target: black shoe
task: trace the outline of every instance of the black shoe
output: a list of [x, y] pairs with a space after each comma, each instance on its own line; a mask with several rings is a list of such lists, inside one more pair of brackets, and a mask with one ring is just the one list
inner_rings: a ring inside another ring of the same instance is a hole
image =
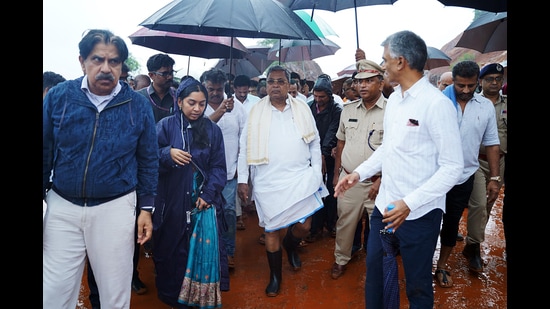
[[462, 252], [464, 256], [468, 259], [469, 265], [468, 265], [470, 270], [474, 272], [482, 272], [483, 270], [483, 266], [480, 254], [480, 244], [466, 244]]
[[148, 291], [146, 286], [144, 284], [139, 278], [136, 278], [132, 280], [132, 289], [136, 294], [141, 295], [145, 294]]

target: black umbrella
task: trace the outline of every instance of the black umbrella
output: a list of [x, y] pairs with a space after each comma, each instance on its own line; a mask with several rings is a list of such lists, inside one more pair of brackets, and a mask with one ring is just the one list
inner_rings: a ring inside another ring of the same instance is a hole
[[166, 31], [154, 30], [146, 28], [141, 28], [129, 36], [133, 44], [146, 47], [167, 53], [174, 54], [191, 56], [210, 59], [217, 58], [228, 58], [231, 52], [234, 58], [242, 58], [249, 52], [246, 48], [238, 39], [234, 39], [232, 48], [230, 37], [225, 37], [201, 35], [178, 33]]
[[[310, 27], [297, 15], [293, 11], [274, 0], [174, 0], [143, 21], [140, 25], [155, 30], [161, 30], [173, 32], [192, 34], [234, 37], [259, 38], [296, 39], [315, 40], [319, 39]], [[229, 58], [233, 60], [232, 53]]]
[[[236, 75], [234, 76], [241, 75], [245, 75], [251, 78], [259, 76], [264, 72], [260, 72], [254, 65], [254, 64], [247, 59], [234, 59], [231, 62], [230, 59], [220, 59], [214, 67], [223, 71], [226, 73], [230, 73]], [[230, 67], [230, 63], [233, 65]]]
[[263, 46], [256, 45], [252, 46], [246, 46], [248, 53], [244, 59], [247, 59], [249, 61], [262, 73], [273, 63], [273, 60], [268, 60], [267, 55], [270, 48], [269, 46]]
[[286, 6], [293, 10], [304, 9], [312, 9], [311, 17], [313, 20], [314, 10], [317, 9], [335, 12], [346, 9], [354, 8], [355, 12], [356, 40], [358, 49], [359, 47], [358, 22], [357, 13], [357, 7], [376, 5], [393, 4], [398, 0], [277, 0]]
[[[393, 229], [382, 229], [380, 232], [380, 236], [384, 252], [383, 261], [383, 266], [384, 286], [383, 291], [384, 309], [400, 309], [400, 301], [398, 277], [398, 267], [396, 257], [399, 251], [399, 243], [397, 238], [394, 233]], [[391, 204], [387, 207], [388, 212], [393, 209], [395, 205]]]
[[507, 50], [507, 12], [498, 13], [484, 12], [466, 28], [461, 37], [456, 43], [456, 47], [462, 47], [476, 50], [482, 53], [486, 53], [503, 50]]
[[446, 6], [454, 6], [459, 7], [472, 8], [485, 11], [494, 12], [503, 12], [507, 11], [507, 0], [438, 0]]
[[[225, 37], [201, 35], [188, 34], [157, 30], [154, 30], [143, 27], [132, 34], [129, 37], [133, 44], [143, 46], [167, 53], [205, 58], [209, 59], [216, 58], [228, 58], [231, 54], [233, 58], [242, 58], [249, 52], [244, 45], [237, 39], [233, 39], [229, 37]], [[189, 63], [188, 65], [187, 74], [189, 74]]]
[[450, 64], [451, 58], [441, 50], [434, 47], [429, 46], [427, 47], [428, 55], [424, 69], [426, 70], [430, 70], [438, 67], [449, 66]]

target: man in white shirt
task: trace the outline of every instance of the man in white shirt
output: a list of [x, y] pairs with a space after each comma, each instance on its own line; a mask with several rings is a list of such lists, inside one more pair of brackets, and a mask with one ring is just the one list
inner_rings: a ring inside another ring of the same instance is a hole
[[222, 240], [224, 243], [227, 251], [228, 265], [231, 270], [235, 265], [234, 258], [236, 238], [236, 203], [237, 177], [237, 164], [239, 149], [239, 139], [243, 130], [246, 121], [247, 115], [246, 111], [242, 104], [234, 102], [234, 97], [224, 99], [224, 90], [227, 79], [226, 74], [221, 70], [213, 68], [203, 73], [203, 83], [208, 93], [208, 105], [204, 114], [219, 125], [222, 131], [224, 143], [227, 171], [227, 182], [222, 192], [226, 202], [224, 209], [224, 216], [227, 223], [227, 230], [222, 230]]
[[[423, 71], [427, 56], [427, 48], [424, 40], [411, 31], [401, 31], [391, 35], [383, 41], [383, 67], [387, 81], [399, 84], [388, 99], [384, 116], [384, 137], [381, 146], [365, 161], [352, 172], [340, 179], [335, 189], [335, 195], [338, 196], [357, 183], [380, 172], [383, 176], [370, 222], [372, 231], [379, 231], [391, 228], [398, 241], [406, 279], [406, 295], [412, 308], [434, 308], [434, 293], [432, 285], [432, 260], [437, 244], [442, 216], [445, 209], [445, 195], [459, 180], [464, 166], [460, 135], [454, 106], [446, 96], [429, 82]], [[367, 308], [383, 308], [384, 300], [385, 275], [383, 271], [384, 251], [380, 234], [368, 233], [365, 291], [365, 303]], [[389, 212], [386, 208], [391, 203], [395, 208]]]
[[[456, 63], [452, 70], [453, 84], [446, 87], [442, 92], [452, 100], [456, 111], [462, 142], [464, 161], [464, 168], [460, 180], [446, 195], [446, 207], [441, 230], [441, 249], [435, 273], [435, 281], [440, 287], [447, 288], [452, 287], [453, 283], [447, 262], [452, 251], [456, 244], [456, 237], [463, 211], [467, 207], [474, 185], [474, 175], [479, 166], [478, 155], [481, 144], [484, 148], [490, 171], [490, 181], [486, 184], [487, 200], [492, 204], [497, 198], [500, 187], [499, 161], [500, 145], [494, 107], [491, 101], [476, 93], [480, 71], [479, 67], [476, 62], [467, 60]], [[479, 256], [480, 245], [478, 243], [469, 247], [467, 253], [475, 254], [476, 249]], [[469, 265], [470, 269], [477, 272], [482, 271], [482, 266], [480, 262]]]
[[[257, 103], [260, 99], [259, 97], [254, 95], [250, 94], [251, 79], [245, 75], [239, 75], [234, 78], [233, 84], [234, 96], [234, 100], [236, 103], [242, 103], [242, 106], [246, 109], [247, 116], [252, 106]], [[236, 228], [239, 230], [245, 230], [247, 226], [245, 226], [242, 215], [242, 203], [239, 197], [237, 195], [236, 200], [236, 213], [237, 219]], [[250, 205], [252, 201], [248, 200], [245, 205]]]

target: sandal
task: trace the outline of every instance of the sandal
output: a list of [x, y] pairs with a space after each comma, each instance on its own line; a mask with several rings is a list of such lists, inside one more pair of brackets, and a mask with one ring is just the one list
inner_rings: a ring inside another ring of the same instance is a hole
[[239, 218], [239, 220], [237, 220], [236, 225], [236, 229], [239, 230], [245, 230], [246, 228], [246, 227], [242, 219], [243, 218]]
[[437, 269], [435, 272], [434, 277], [436, 282], [440, 287], [445, 288], [449, 288], [453, 286], [453, 283], [450, 272], [446, 270], [442, 269]]

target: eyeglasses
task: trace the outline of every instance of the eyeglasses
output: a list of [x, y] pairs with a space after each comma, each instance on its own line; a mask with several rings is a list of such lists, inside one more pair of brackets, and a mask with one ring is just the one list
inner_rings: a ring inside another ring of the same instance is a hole
[[282, 86], [286, 84], [288, 82], [282, 79], [278, 79], [276, 80], [272, 79], [268, 79], [267, 82], [268, 85], [272, 85], [276, 83], [280, 86]]
[[501, 76], [497, 76], [499, 77], [487, 77], [483, 78], [484, 81], [488, 83], [493, 83], [494, 81], [498, 82], [502, 82], [503, 81], [503, 77]]
[[156, 71], [150, 72], [155, 74], [157, 75], [165, 78], [169, 76], [173, 76], [176, 71], [172, 70], [173, 71], [158, 72]]

